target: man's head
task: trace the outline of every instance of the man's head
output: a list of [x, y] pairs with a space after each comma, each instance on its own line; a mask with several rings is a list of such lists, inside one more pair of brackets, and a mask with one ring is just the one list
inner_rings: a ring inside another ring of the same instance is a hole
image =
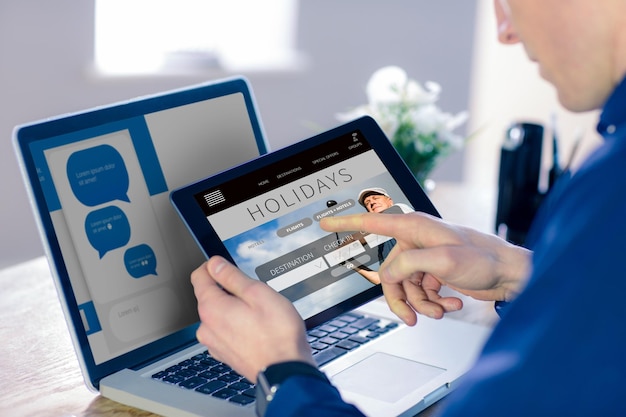
[[393, 201], [387, 192], [387, 191], [382, 188], [374, 187], [370, 187], [360, 191], [358, 198], [359, 203], [369, 212], [381, 212], [393, 206]]
[[556, 87], [560, 103], [570, 111], [586, 111], [596, 109], [602, 106], [610, 94], [626, 73], [626, 27], [623, 23], [623, 17], [626, 12], [626, 2], [618, 0], [494, 0], [498, 25], [498, 34], [500, 42], [506, 44], [522, 43], [529, 58], [538, 64], [541, 76]]

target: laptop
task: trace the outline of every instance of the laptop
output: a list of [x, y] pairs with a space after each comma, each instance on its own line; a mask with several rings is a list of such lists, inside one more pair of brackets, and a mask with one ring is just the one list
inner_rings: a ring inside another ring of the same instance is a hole
[[413, 327], [406, 326], [395, 317], [381, 298], [381, 287], [359, 271], [377, 271], [384, 256], [382, 246], [395, 243], [388, 237], [356, 231], [347, 233], [328, 233], [319, 228], [320, 219], [330, 216], [365, 212], [361, 197], [372, 188], [391, 197], [394, 205], [387, 209], [391, 212], [421, 211], [439, 216], [438, 212], [374, 120], [366, 116], [173, 191], [170, 199], [206, 257], [218, 254], [227, 258], [251, 277], [262, 281], [289, 299], [305, 321], [316, 362], [338, 388], [346, 401], [354, 403], [367, 415], [378, 416], [414, 415], [449, 393], [473, 362], [489, 332], [487, 328], [452, 319], [434, 320], [420, 316], [418, 324]]
[[[195, 338], [198, 319], [190, 277], [191, 271], [204, 261], [204, 256], [169, 202], [170, 190], [267, 153], [268, 149], [251, 87], [244, 77], [232, 77], [18, 126], [13, 130], [14, 145], [73, 342], [87, 386], [109, 398], [164, 415], [198, 415], [185, 410], [185, 389], [144, 376], [140, 369], [148, 364], [175, 363], [181, 351], [203, 353]], [[197, 394], [207, 415], [212, 413], [212, 400], [219, 404], [224, 401]], [[215, 415], [225, 415], [218, 407]]]

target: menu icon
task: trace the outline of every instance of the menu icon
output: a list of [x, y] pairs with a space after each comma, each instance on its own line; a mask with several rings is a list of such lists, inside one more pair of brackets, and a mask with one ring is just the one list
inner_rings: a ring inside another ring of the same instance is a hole
[[206, 202], [209, 207], [212, 207], [225, 201], [225, 199], [220, 189], [215, 191], [211, 192], [204, 195], [204, 198]]

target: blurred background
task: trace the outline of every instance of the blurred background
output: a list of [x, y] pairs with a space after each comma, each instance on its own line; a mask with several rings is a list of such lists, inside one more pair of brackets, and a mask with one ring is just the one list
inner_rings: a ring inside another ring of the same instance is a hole
[[372, 72], [385, 65], [398, 65], [419, 82], [435, 81], [443, 87], [438, 105], [447, 112], [469, 111], [470, 120], [459, 129], [466, 135], [475, 133], [463, 150], [445, 159], [432, 174], [437, 183], [452, 183], [496, 193], [500, 148], [507, 127], [516, 120], [548, 124], [553, 113], [557, 115], [563, 155], [569, 155], [578, 129], [584, 134], [574, 165], [599, 142], [594, 130], [596, 114], [572, 114], [560, 108], [552, 88], [539, 78], [535, 65], [527, 61], [521, 46], [507, 47], [498, 44], [491, 0], [236, 0], [1, 0], [0, 5], [0, 269], [44, 254], [10, 140], [15, 125], [240, 73], [250, 79], [269, 143], [274, 150], [338, 124], [336, 115], [366, 102], [365, 86]]

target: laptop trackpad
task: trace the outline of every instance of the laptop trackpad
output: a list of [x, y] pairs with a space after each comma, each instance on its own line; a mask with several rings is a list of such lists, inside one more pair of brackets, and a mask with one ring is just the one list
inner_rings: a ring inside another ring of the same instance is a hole
[[421, 363], [384, 353], [377, 352], [332, 377], [333, 383], [347, 391], [370, 397], [385, 402], [394, 403], [440, 374], [446, 370], [444, 369]]

